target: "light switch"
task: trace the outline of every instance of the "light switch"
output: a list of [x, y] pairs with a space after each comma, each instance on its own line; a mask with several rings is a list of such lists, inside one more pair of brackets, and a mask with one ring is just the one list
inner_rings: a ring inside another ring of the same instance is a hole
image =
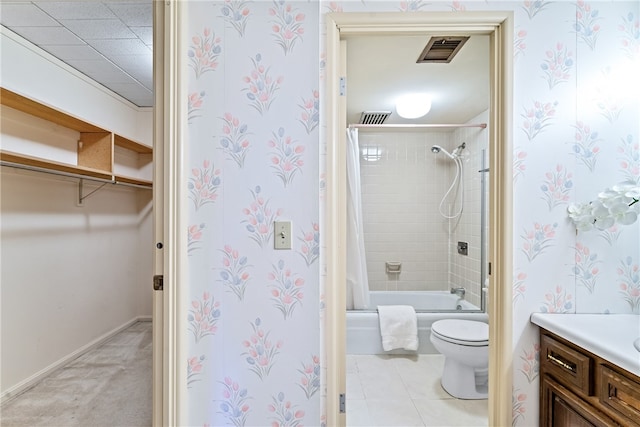
[[291, 236], [291, 221], [275, 221], [274, 224], [274, 249], [292, 249]]

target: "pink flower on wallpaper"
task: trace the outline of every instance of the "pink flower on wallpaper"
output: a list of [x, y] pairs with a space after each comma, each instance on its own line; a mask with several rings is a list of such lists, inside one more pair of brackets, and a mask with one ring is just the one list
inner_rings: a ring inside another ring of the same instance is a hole
[[526, 45], [525, 41], [527, 34], [527, 30], [518, 30], [515, 35], [514, 42], [514, 58], [516, 59], [520, 56], [524, 55], [526, 49]]
[[613, 246], [617, 241], [621, 233], [621, 231], [617, 225], [614, 225], [608, 229], [600, 231], [600, 232], [599, 236], [603, 238], [611, 246]]
[[595, 100], [595, 105], [600, 114], [604, 117], [611, 123], [615, 122], [619, 117], [626, 101], [622, 98], [626, 95], [620, 93], [620, 91], [612, 91], [610, 86], [620, 84], [612, 81], [619, 78], [613, 74], [611, 67], [605, 67], [602, 71], [602, 75], [599, 82], [594, 83]]
[[247, 271], [248, 266], [248, 260], [246, 256], [241, 256], [237, 250], [226, 244], [223, 251], [222, 266], [220, 276], [224, 286], [238, 297], [239, 301], [243, 301], [246, 288], [250, 279], [250, 275]]
[[205, 95], [205, 91], [201, 91], [199, 92], [193, 92], [188, 95], [188, 123], [191, 123], [194, 118], [200, 117], [199, 113], [201, 109]]
[[530, 19], [534, 18], [537, 14], [541, 12], [549, 6], [552, 2], [548, 0], [524, 0], [522, 7], [525, 11]]
[[283, 315], [285, 319], [290, 318], [295, 310], [296, 306], [300, 305], [304, 296], [303, 291], [303, 287], [305, 282], [303, 278], [293, 274], [289, 268], [286, 268], [284, 260], [279, 260], [278, 264], [273, 266], [272, 272], [268, 274], [268, 279], [271, 283], [271, 299], [274, 303], [274, 305]]
[[193, 300], [187, 318], [189, 326], [189, 331], [193, 333], [196, 343], [206, 336], [213, 335], [217, 332], [217, 323], [221, 314], [219, 307], [220, 307], [220, 303], [215, 300], [208, 292], [204, 292], [201, 300]]
[[253, 332], [247, 340], [243, 341], [243, 345], [247, 350], [240, 355], [246, 356], [245, 361], [249, 365], [249, 369], [253, 372], [262, 380], [268, 376], [275, 362], [277, 356], [283, 345], [282, 341], [279, 341], [275, 344], [269, 339], [270, 331], [265, 331], [261, 326], [262, 320], [258, 318], [251, 324]]
[[232, 380], [230, 377], [225, 377], [223, 382], [219, 382], [223, 385], [222, 399], [219, 408], [219, 412], [232, 424], [237, 427], [245, 426], [247, 417], [250, 411], [250, 407], [247, 401], [251, 399], [246, 388], [241, 388], [237, 382]]
[[188, 255], [191, 255], [191, 253], [201, 248], [200, 246], [203, 232], [202, 231], [205, 227], [204, 223], [200, 224], [194, 224], [189, 226], [187, 235], [188, 239], [187, 244], [188, 251]]
[[236, 30], [241, 37], [243, 37], [245, 32], [247, 23], [251, 13], [248, 6], [249, 2], [242, 0], [225, 0], [221, 10], [222, 18]]
[[550, 102], [544, 103], [536, 100], [531, 108], [524, 108], [524, 113], [520, 115], [525, 119], [523, 123], [522, 128], [529, 140], [533, 140], [538, 134], [551, 124], [550, 121], [555, 115], [558, 102]]
[[327, 8], [329, 12], [342, 12], [344, 11], [342, 6], [339, 2], [335, 1], [330, 1], [327, 7]]
[[305, 148], [302, 144], [298, 144], [289, 136], [285, 136], [285, 129], [281, 127], [277, 132], [272, 132], [272, 138], [268, 142], [268, 146], [274, 150], [270, 152], [271, 156], [271, 167], [276, 175], [281, 179], [285, 187], [292, 182], [297, 173], [301, 171], [304, 164], [302, 158]]
[[517, 426], [518, 422], [525, 419], [527, 395], [523, 393], [520, 393], [518, 389], [514, 389], [512, 397], [512, 426]]
[[298, 40], [302, 40], [302, 36], [304, 32], [303, 24], [305, 17], [304, 13], [299, 12], [293, 7], [291, 3], [287, 3], [283, 0], [273, 0], [273, 7], [269, 8], [268, 12], [272, 18], [272, 32], [277, 44], [283, 49], [285, 55], [292, 51]]
[[312, 223], [312, 229], [308, 231], [301, 230], [302, 234], [298, 239], [302, 243], [301, 250], [301, 254], [305, 261], [308, 267], [319, 258], [320, 247], [319, 240], [319, 227], [318, 223]]
[[220, 169], [215, 169], [213, 164], [209, 160], [204, 160], [202, 168], [193, 168], [191, 172], [191, 176], [188, 183], [189, 197], [194, 203], [196, 211], [197, 210], [206, 204], [215, 202], [218, 196], [217, 194], [217, 190], [221, 183], [220, 173], [221, 175]]
[[543, 253], [549, 247], [553, 245], [557, 223], [551, 224], [546, 224], [534, 223], [533, 229], [525, 230], [520, 236], [522, 243], [522, 251], [526, 256], [530, 263], [538, 256]]
[[526, 291], [526, 286], [524, 282], [527, 278], [527, 274], [521, 272], [514, 278], [513, 285], [513, 293], [512, 297], [514, 306], [519, 299], [523, 299]]
[[547, 81], [550, 90], [551, 89], [560, 83], [568, 81], [570, 77], [570, 72], [574, 65], [573, 53], [566, 48], [562, 43], [557, 43], [554, 48], [545, 52], [547, 59], [541, 64], [541, 68], [543, 71], [544, 77]]
[[599, 11], [596, 9], [592, 9], [591, 5], [583, 0], [579, 0], [576, 4], [577, 7], [576, 12], [576, 21], [574, 25], [574, 29], [579, 39], [587, 45], [592, 50], [594, 50], [601, 27], [597, 22], [602, 19], [599, 15]]
[[246, 94], [251, 106], [257, 110], [260, 114], [264, 114], [270, 107], [275, 98], [275, 93], [278, 91], [283, 80], [282, 76], [275, 79], [269, 75], [269, 71], [270, 67], [265, 67], [262, 63], [262, 58], [261, 54], [257, 54], [255, 58], [251, 58], [253, 69], [249, 75], [242, 78], [247, 85], [243, 90]]
[[572, 295], [567, 293], [561, 286], [557, 286], [554, 291], [545, 294], [543, 305], [540, 306], [540, 311], [544, 313], [567, 313], [571, 312], [573, 308]]
[[319, 90], [313, 90], [310, 98], [306, 99], [302, 98], [302, 104], [298, 104], [298, 106], [302, 111], [298, 120], [304, 127], [307, 133], [308, 134], [318, 126], [319, 122]]
[[223, 135], [220, 139], [220, 144], [224, 153], [231, 159], [237, 163], [240, 168], [243, 168], [246, 155], [250, 147], [250, 143], [247, 138], [248, 132], [247, 133], [248, 128], [246, 124], [241, 123], [239, 119], [230, 113], [225, 113], [222, 118], [223, 122], [222, 133]]
[[640, 183], [640, 144], [636, 142], [631, 134], [627, 134], [626, 138], [621, 138], [621, 144], [618, 146], [617, 151], [620, 155], [620, 171], [624, 176], [625, 180]]
[[196, 34], [191, 38], [192, 43], [187, 53], [189, 60], [189, 65], [194, 71], [197, 79], [206, 72], [213, 71], [217, 68], [218, 64], [217, 60], [222, 50], [220, 45], [221, 39], [214, 34], [209, 28], [205, 28], [201, 34]]
[[187, 387], [190, 388], [194, 382], [201, 380], [201, 378], [203, 367], [203, 363], [205, 359], [204, 355], [198, 356], [192, 356], [187, 359]]
[[523, 175], [526, 168], [525, 160], [527, 156], [527, 152], [520, 150], [515, 150], [514, 154], [513, 169], [513, 179], [515, 183], [519, 177]]
[[580, 243], [577, 243], [575, 249], [575, 260], [574, 273], [576, 277], [576, 283], [583, 286], [591, 293], [593, 293], [600, 271], [597, 265], [601, 263], [596, 253], [592, 253], [588, 247]]
[[248, 207], [243, 209], [243, 213], [247, 218], [241, 222], [246, 224], [246, 230], [250, 233], [249, 237], [261, 247], [269, 244], [273, 235], [273, 223], [281, 214], [281, 209], [273, 210], [269, 206], [269, 200], [264, 198], [261, 194], [261, 187], [256, 185], [255, 190], [250, 190], [254, 201]]
[[425, 7], [429, 5], [429, 3], [427, 3], [423, 0], [401, 0], [400, 3], [399, 10], [402, 12], [413, 12], [422, 10]]
[[520, 371], [526, 378], [529, 384], [533, 382], [537, 378], [539, 374], [540, 364], [540, 346], [536, 342], [529, 350], [525, 349], [522, 350], [522, 354], [520, 355], [520, 359], [522, 363]]
[[630, 256], [621, 261], [617, 270], [620, 292], [624, 301], [628, 303], [632, 312], [636, 314], [640, 313], [640, 266], [638, 263], [634, 263], [632, 258]]
[[298, 369], [298, 371], [301, 375], [298, 385], [303, 391], [308, 400], [320, 389], [320, 358], [316, 355], [312, 355], [310, 363], [302, 363], [302, 369]]
[[618, 26], [618, 30], [622, 33], [621, 40], [622, 49], [630, 59], [635, 60], [640, 56], [640, 38], [639, 34], [640, 22], [640, 17], [635, 16], [633, 12], [629, 12], [626, 17], [622, 17], [622, 23]]
[[303, 410], [296, 409], [299, 405], [293, 405], [290, 401], [286, 401], [284, 393], [280, 392], [277, 396], [272, 396], [272, 404], [269, 404], [267, 408], [269, 412], [273, 413], [271, 427], [302, 427], [302, 423], [305, 413]]
[[562, 165], [557, 165], [555, 170], [549, 171], [545, 173], [545, 178], [540, 188], [542, 192], [542, 198], [547, 204], [550, 211], [557, 206], [568, 203], [570, 196], [571, 189], [573, 188], [572, 173], [568, 172]]
[[600, 147], [596, 144], [603, 142], [603, 139], [598, 137], [598, 132], [592, 131], [589, 125], [579, 120], [574, 127], [576, 130], [573, 143], [573, 150], [572, 154], [584, 165], [592, 172], [595, 170], [596, 163], [601, 151]]
[[453, 1], [450, 6], [451, 11], [455, 12], [458, 11], [465, 11], [466, 9], [466, 7], [459, 1]]

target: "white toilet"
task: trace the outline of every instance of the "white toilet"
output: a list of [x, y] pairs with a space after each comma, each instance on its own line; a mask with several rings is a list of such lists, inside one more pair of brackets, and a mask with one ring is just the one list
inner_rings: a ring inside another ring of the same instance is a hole
[[489, 337], [488, 324], [483, 322], [458, 319], [446, 319], [433, 322], [431, 329], [430, 340], [438, 351], [445, 356], [445, 363], [441, 381], [442, 386], [451, 396], [462, 399], [486, 399], [488, 395], [488, 351]]

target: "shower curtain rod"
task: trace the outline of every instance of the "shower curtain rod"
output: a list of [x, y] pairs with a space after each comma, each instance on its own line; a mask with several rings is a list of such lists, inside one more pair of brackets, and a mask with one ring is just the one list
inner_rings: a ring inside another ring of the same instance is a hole
[[487, 123], [480, 123], [478, 124], [349, 124], [348, 128], [373, 129], [393, 129], [397, 128], [414, 129], [439, 128], [461, 128], [478, 127], [483, 129], [487, 127]]

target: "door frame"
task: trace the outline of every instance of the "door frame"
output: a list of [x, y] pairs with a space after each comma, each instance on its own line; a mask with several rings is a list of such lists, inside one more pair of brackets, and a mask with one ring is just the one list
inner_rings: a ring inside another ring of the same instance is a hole
[[490, 190], [489, 255], [490, 269], [488, 294], [491, 308], [489, 312], [489, 425], [512, 425], [512, 286], [513, 174], [512, 170], [513, 28], [513, 11], [493, 11], [488, 12], [417, 12], [408, 14], [399, 12], [361, 13], [329, 13], [325, 15], [326, 31], [326, 95], [325, 114], [327, 130], [326, 217], [324, 235], [326, 239], [325, 322], [327, 411], [327, 425], [346, 426], [346, 415], [339, 412], [339, 395], [346, 392], [346, 309], [346, 294], [342, 284], [346, 283], [346, 171], [346, 120], [344, 96], [340, 96], [340, 65], [345, 59], [340, 52], [341, 35], [444, 34], [485, 34], [490, 36], [490, 75], [489, 144]]

